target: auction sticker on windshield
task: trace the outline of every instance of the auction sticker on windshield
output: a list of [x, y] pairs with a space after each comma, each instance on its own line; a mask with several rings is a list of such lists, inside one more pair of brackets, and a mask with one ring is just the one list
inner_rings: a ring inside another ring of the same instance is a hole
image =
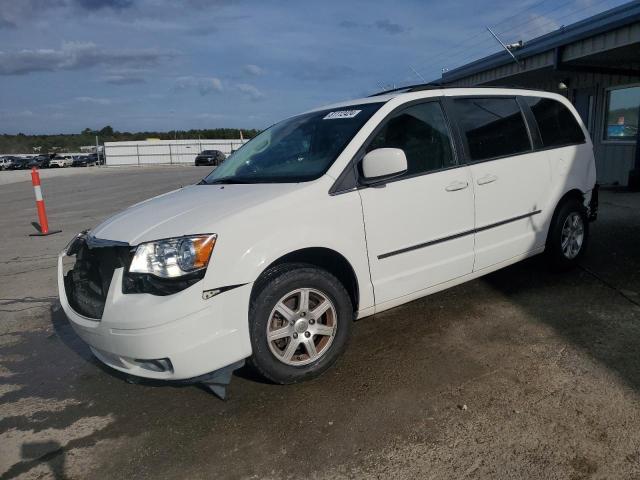
[[341, 111], [334, 111], [330, 112], [323, 118], [324, 120], [331, 119], [346, 119], [353, 118], [359, 114], [362, 110], [345, 110]]

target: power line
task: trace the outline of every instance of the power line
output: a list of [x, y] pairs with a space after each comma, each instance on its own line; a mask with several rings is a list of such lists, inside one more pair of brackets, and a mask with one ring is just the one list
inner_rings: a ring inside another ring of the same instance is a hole
[[[589, 10], [594, 8], [595, 6], [610, 0], [601, 0], [593, 3], [587, 7], [582, 11], [573, 11], [563, 16], [553, 19], [546, 19], [547, 21], [556, 22], [562, 19], [575, 14], [581, 14], [585, 10]], [[497, 34], [503, 35], [512, 31], [516, 29], [520, 26], [524, 25], [532, 21], [530, 17], [527, 21], [517, 24], [506, 30], [502, 31]], [[543, 18], [550, 13], [557, 11], [565, 6], [561, 6], [540, 14], [539, 13], [539, 18]]]
[[[493, 25], [494, 28], [515, 18], [520, 15], [541, 5], [551, 0], [543, 0], [539, 2], [534, 4], [529, 7], [526, 8], [515, 14], [508, 17]], [[573, 3], [573, 0], [570, 1], [565, 3]]]
[[[593, 10], [593, 8], [602, 4], [610, 2], [612, 0], [599, 0], [592, 4], [586, 9], [579, 11], [572, 11], [564, 15], [554, 18], [546, 18], [542, 23], [518, 32], [518, 36], [522, 39], [526, 38], [526, 35], [537, 31], [539, 32], [547, 26], [556, 25], [560, 20], [577, 15], [581, 15], [587, 10]], [[447, 59], [451, 68], [456, 68], [452, 65], [463, 65], [470, 60], [478, 58], [480, 51], [486, 52], [488, 42], [493, 44], [492, 38], [489, 38], [476, 44], [476, 48], [472, 49], [473, 54], [468, 51], [462, 51], [455, 55], [449, 55]], [[562, 3], [563, 4], [545, 12], [539, 13], [540, 17], [559, 10], [569, 4], [574, 3], [574, 0]], [[521, 26], [531, 22], [531, 18], [525, 22], [521, 22], [497, 34], [501, 36], [514, 30]], [[449, 53], [450, 49], [435, 56], [430, 59], [431, 62], [445, 54]], [[537, 37], [553, 31], [559, 27], [550, 28], [548, 32], [535, 35]], [[459, 57], [465, 55], [463, 62], [452, 62]], [[508, 18], [516, 17], [520, 14], [516, 14]], [[477, 33], [474, 37], [480, 36]], [[619, 3], [615, 0], [614, 3]]]
[[[447, 56], [449, 54], [453, 52], [458, 52], [460, 48], [468, 44], [470, 41], [482, 36], [486, 35], [486, 31], [481, 31], [446, 50], [427, 58], [426, 60], [418, 64], [418, 68], [426, 64]], [[544, 0], [537, 3], [493, 25], [491, 26], [495, 27], [504, 23], [509, 20], [517, 17], [527, 11], [549, 1], [550, 0]], [[574, 4], [576, 0], [567, 0], [556, 6], [552, 9], [538, 13], [542, 16], [564, 7], [570, 4]], [[481, 40], [481, 43], [485, 43], [488, 40], [493, 43], [490, 38], [485, 38], [485, 40]], [[497, 34], [501, 35], [505, 32], [500, 32]], [[526, 24], [530, 19], [525, 22]]]

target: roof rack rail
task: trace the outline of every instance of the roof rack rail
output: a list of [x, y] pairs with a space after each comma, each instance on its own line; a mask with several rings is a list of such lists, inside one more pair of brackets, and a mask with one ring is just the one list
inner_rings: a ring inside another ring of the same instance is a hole
[[432, 83], [409, 85], [401, 87], [386, 90], [375, 93], [368, 97], [373, 97], [387, 94], [397, 92], [409, 92], [425, 90], [436, 89], [442, 88], [443, 87], [439, 84], [431, 82]]
[[439, 89], [469, 88], [480, 89], [504, 88], [511, 89], [515, 89], [535, 91], [540, 91], [540, 89], [517, 85], [517, 84], [491, 85], [484, 85], [464, 86], [450, 85], [433, 82], [428, 83], [412, 85], [386, 90], [369, 95], [369, 97], [373, 97], [396, 92], [403, 93], [415, 92], [419, 91]]

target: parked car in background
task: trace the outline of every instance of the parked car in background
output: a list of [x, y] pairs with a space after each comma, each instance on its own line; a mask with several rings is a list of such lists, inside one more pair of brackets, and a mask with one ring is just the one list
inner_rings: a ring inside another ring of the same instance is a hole
[[57, 156], [51, 159], [49, 163], [50, 168], [63, 168], [72, 166], [73, 162], [73, 157], [69, 155], [64, 155], [66, 156]]
[[99, 155], [96, 153], [92, 153], [88, 155], [88, 156], [91, 162], [95, 162], [95, 165], [100, 165], [104, 164], [104, 157], [103, 155]]
[[317, 377], [331, 366], [347, 346], [354, 321], [468, 281], [544, 252], [554, 270], [579, 266], [588, 243], [590, 223], [597, 213], [596, 171], [592, 141], [575, 108], [562, 95], [529, 90], [498, 88], [436, 88], [418, 85], [317, 109], [292, 117], [263, 131], [198, 183], [137, 204], [76, 237], [60, 255], [58, 262], [59, 300], [71, 324], [101, 362], [131, 375], [163, 380], [209, 381], [227, 377], [246, 360], [256, 373], [274, 383], [291, 384]]
[[226, 159], [226, 155], [222, 152], [218, 150], [203, 150], [200, 154], [196, 156], [195, 163], [196, 166], [218, 166]]
[[28, 164], [28, 168], [36, 167], [39, 168], [48, 168], [50, 164], [50, 157], [47, 155], [37, 155], [37, 156], [30, 158]]
[[10, 156], [3, 156], [5, 157], [0, 157], [0, 170], [8, 170], [13, 165], [14, 161], [14, 157]]
[[29, 168], [28, 166], [30, 161], [30, 159], [19, 157], [14, 157], [16, 156], [12, 157], [9, 157], [12, 159], [12, 163], [6, 168], [9, 170], [19, 170]]
[[91, 156], [85, 155], [87, 156], [80, 156], [74, 159], [72, 163], [72, 167], [83, 167], [96, 166], [97, 164], [97, 158], [92, 158]]

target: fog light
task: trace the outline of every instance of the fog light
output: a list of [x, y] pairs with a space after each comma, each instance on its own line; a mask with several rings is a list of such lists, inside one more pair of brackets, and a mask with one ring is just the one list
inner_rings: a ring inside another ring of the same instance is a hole
[[163, 358], [161, 359], [154, 359], [150, 360], [136, 359], [134, 361], [137, 365], [144, 369], [156, 372], [173, 372], [172, 362], [167, 358]]

